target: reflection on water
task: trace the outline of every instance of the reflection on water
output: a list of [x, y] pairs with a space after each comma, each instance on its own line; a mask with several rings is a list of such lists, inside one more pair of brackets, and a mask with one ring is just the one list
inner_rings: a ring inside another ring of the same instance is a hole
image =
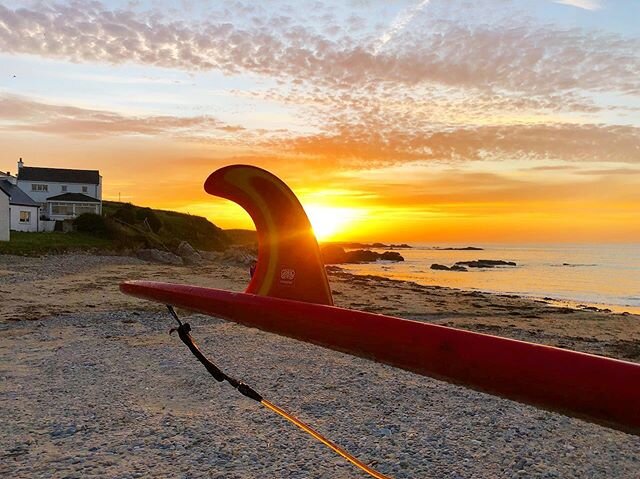
[[[413, 245], [413, 249], [400, 251], [406, 261], [402, 263], [381, 262], [372, 264], [341, 265], [345, 270], [360, 274], [373, 274], [398, 279], [414, 281], [426, 285], [438, 285], [458, 288], [518, 294], [536, 297], [549, 297], [581, 303], [609, 305], [618, 311], [640, 312], [640, 245], [499, 245], [493, 244], [473, 245], [483, 247], [484, 251], [438, 250], [432, 247], [451, 247], [467, 245]], [[437, 271], [430, 269], [431, 264], [436, 263], [451, 266], [457, 261], [488, 259], [515, 261], [518, 266], [479, 270], [471, 268], [466, 272]]]

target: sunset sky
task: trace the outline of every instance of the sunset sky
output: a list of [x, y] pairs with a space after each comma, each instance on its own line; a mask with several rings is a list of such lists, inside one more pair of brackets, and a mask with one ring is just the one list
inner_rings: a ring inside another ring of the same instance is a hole
[[640, 242], [640, 1], [619, 0], [367, 1], [305, 2], [221, 2], [182, 0], [20, 2], [0, 0], [0, 170], [15, 172], [19, 156], [29, 166], [99, 169], [104, 181], [104, 198], [204, 215], [223, 228], [251, 227], [251, 220], [240, 208], [205, 194], [202, 185], [209, 173], [225, 164], [244, 163], [264, 167], [281, 177], [298, 195], [323, 239], [435, 242]]

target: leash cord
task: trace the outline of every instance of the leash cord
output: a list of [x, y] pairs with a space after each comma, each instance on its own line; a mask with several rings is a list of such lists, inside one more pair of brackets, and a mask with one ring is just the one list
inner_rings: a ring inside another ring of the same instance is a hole
[[183, 342], [214, 378], [219, 382], [226, 381], [243, 395], [258, 402], [268, 409], [279, 415], [322, 443], [351, 463], [369, 475], [377, 479], [392, 479], [375, 470], [364, 463], [339, 446], [334, 443], [308, 425], [289, 413], [264, 398], [252, 388], [244, 383], [226, 374], [207, 358], [198, 347], [190, 334], [191, 328], [188, 323], [183, 323], [179, 318], [171, 305], [166, 305], [171, 315], [177, 322], [179, 326], [170, 330], [170, 334], [175, 331]]

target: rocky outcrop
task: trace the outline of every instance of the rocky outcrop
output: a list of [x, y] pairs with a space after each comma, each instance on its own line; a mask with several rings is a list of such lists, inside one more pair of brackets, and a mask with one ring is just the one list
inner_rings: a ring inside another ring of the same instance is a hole
[[469, 270], [466, 267], [456, 264], [449, 269], [452, 271], [454, 271], [465, 272]]
[[430, 268], [430, 269], [437, 270], [449, 271], [450, 269], [448, 266], [439, 264], [432, 264]]
[[136, 252], [137, 257], [141, 259], [146, 261], [164, 264], [173, 265], [179, 266], [185, 264], [181, 257], [169, 252], [155, 249], [141, 249]]
[[469, 271], [463, 266], [457, 265], [457, 264], [451, 267], [445, 266], [447, 265], [436, 264], [432, 264], [430, 269], [436, 270], [451, 271], [455, 271], [462, 272]]
[[186, 241], [182, 241], [179, 245], [176, 251], [178, 256], [182, 258], [185, 264], [191, 265], [195, 265], [203, 263], [203, 258], [200, 253], [196, 250]]
[[516, 266], [515, 262], [500, 260], [476, 260], [474, 261], [464, 261], [456, 262], [455, 265], [465, 266], [472, 268], [492, 268], [498, 266]]
[[322, 247], [331, 247], [335, 246], [343, 248], [352, 249], [367, 249], [371, 248], [380, 249], [411, 249], [412, 247], [406, 243], [398, 244], [386, 244], [377, 242], [375, 243], [369, 243], [347, 242], [335, 242], [331, 243], [327, 243], [322, 245]]
[[350, 251], [346, 251], [341, 247], [334, 244], [329, 244], [321, 247], [321, 255], [325, 264], [358, 263], [366, 263], [375, 262], [379, 260], [394, 261], [404, 261], [404, 258], [397, 252], [387, 251], [383, 253], [378, 253], [367, 249], [363, 250], [362, 249]]
[[383, 253], [382, 253], [379, 258], [380, 260], [393, 261], [399, 262], [404, 261], [404, 258], [398, 252], [394, 251], [387, 251]]
[[327, 244], [320, 247], [321, 254], [324, 264], [335, 264], [346, 263], [346, 254], [345, 249], [337, 245], [331, 244]]

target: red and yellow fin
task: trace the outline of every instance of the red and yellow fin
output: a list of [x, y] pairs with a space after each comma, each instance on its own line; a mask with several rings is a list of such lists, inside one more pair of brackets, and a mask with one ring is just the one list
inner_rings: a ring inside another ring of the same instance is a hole
[[211, 174], [205, 182], [204, 189], [210, 194], [234, 201], [247, 211], [255, 223], [258, 237], [258, 260], [256, 269], [246, 291], [252, 294], [319, 304], [334, 305], [326, 273], [315, 236], [305, 211], [296, 196], [287, 185], [274, 175], [262, 169], [247, 165], [232, 165], [220, 169]]

